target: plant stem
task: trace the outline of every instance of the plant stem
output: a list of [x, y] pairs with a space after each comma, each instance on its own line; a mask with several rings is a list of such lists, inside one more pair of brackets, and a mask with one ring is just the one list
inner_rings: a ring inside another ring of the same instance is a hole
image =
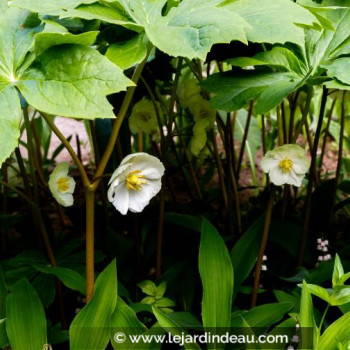
[[322, 148], [320, 158], [319, 158], [318, 177], [320, 178], [322, 170], [323, 160], [324, 158], [327, 141], [328, 135], [329, 133], [329, 129], [332, 118], [333, 111], [336, 103], [336, 99], [334, 99], [331, 106], [330, 110], [329, 110], [327, 122], [324, 132]]
[[39, 193], [37, 181], [35, 174], [36, 174], [35, 170], [34, 157], [35, 157], [34, 148], [33, 142], [34, 138], [30, 123], [28, 112], [28, 108], [24, 108], [23, 113], [27, 135], [28, 157], [30, 171], [33, 185], [34, 200], [38, 205], [39, 199]]
[[247, 141], [250, 124], [251, 118], [253, 111], [254, 101], [251, 101], [248, 113], [243, 137], [240, 151], [238, 161], [236, 173], [236, 177], [238, 181], [239, 180], [240, 172], [243, 159], [246, 141]]
[[327, 313], [330, 307], [330, 304], [328, 303], [326, 308], [322, 316], [322, 318], [319, 325], [318, 330], [319, 334], [321, 333], [323, 324]]
[[158, 280], [161, 276], [162, 256], [163, 229], [164, 223], [165, 198], [165, 195], [164, 184], [163, 182], [160, 194], [160, 205], [159, 209], [158, 228], [157, 237], [156, 258], [156, 276]]
[[259, 251], [255, 270], [253, 290], [251, 302], [251, 307], [255, 307], [257, 303], [257, 299], [260, 281], [263, 258], [267, 242], [269, 232], [274, 201], [274, 197], [275, 189], [273, 185], [271, 185], [270, 190], [270, 194], [268, 202], [262, 238]]
[[228, 205], [228, 201], [225, 183], [224, 178], [224, 173], [219, 153], [217, 145], [215, 132], [213, 128], [212, 127], [210, 131], [212, 137], [214, 150], [215, 156], [215, 160], [216, 160], [220, 186], [222, 195], [223, 196], [224, 206], [227, 211]]
[[87, 174], [79, 158], [70, 144], [48, 115], [44, 113], [41, 113], [41, 114], [51, 129], [56, 135], [65, 147], [71, 156], [78, 169], [80, 175], [84, 186], [86, 188], [90, 186], [90, 182], [88, 178]]
[[284, 144], [285, 143], [284, 140], [283, 125], [282, 121], [280, 105], [276, 107], [277, 117], [277, 122], [278, 140], [278, 145], [280, 146]]
[[297, 124], [295, 132], [293, 137], [290, 143], [295, 143], [301, 131], [304, 124], [305, 123], [310, 110], [311, 101], [313, 96], [313, 88], [311, 87], [309, 87], [307, 92], [306, 103], [305, 101], [305, 106], [302, 112], [302, 117], [298, 124]]
[[345, 99], [346, 91], [344, 91], [343, 94], [341, 111], [340, 128], [339, 144], [338, 153], [338, 159], [335, 177], [334, 182], [334, 188], [333, 190], [331, 202], [329, 208], [330, 211], [329, 216], [329, 230], [332, 226], [332, 223], [334, 215], [334, 210], [336, 198], [336, 196], [341, 170], [342, 159], [343, 151], [343, 146], [345, 122]]
[[89, 189], [86, 189], [86, 240], [86, 298], [87, 304], [91, 299], [93, 294], [94, 288], [94, 213], [94, 209], [95, 202], [94, 204], [95, 195], [94, 191], [90, 191]]
[[[146, 63], [148, 58], [148, 54], [145, 58], [136, 68], [133, 74], [132, 79], [135, 85], [128, 88], [119, 111], [115, 122], [112, 129], [111, 135], [104, 153], [98, 166], [95, 173], [94, 177], [93, 182], [90, 187], [90, 191], [95, 191], [99, 184], [100, 178], [103, 174], [115, 146], [116, 141], [118, 137], [120, 129], [130, 105], [136, 88], [136, 85], [141, 75], [143, 69]], [[148, 52], [149, 53], [151, 49], [149, 46]]]
[[316, 168], [316, 162], [317, 152], [321, 131], [325, 110], [327, 99], [327, 94], [328, 90], [324, 86], [322, 97], [319, 117], [313, 145], [311, 157], [310, 175], [307, 190], [306, 206], [302, 237], [301, 242], [298, 262], [298, 266], [302, 266], [304, 259], [305, 253], [308, 234], [309, 222], [311, 212], [311, 208], [313, 187], [313, 175]]

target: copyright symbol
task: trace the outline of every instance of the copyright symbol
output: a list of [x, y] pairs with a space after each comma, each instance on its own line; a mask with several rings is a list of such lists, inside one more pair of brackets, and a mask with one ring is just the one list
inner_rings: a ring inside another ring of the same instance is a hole
[[114, 335], [114, 341], [119, 344], [124, 343], [126, 339], [126, 337], [124, 333], [120, 332], [116, 333]]

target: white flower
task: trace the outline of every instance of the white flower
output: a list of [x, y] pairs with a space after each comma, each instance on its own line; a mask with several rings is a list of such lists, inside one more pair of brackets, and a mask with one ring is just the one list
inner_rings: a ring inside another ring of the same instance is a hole
[[304, 177], [310, 166], [310, 162], [306, 156], [305, 151], [300, 146], [293, 144], [288, 144], [276, 148], [266, 153], [261, 162], [261, 165], [264, 172], [269, 174], [272, 183], [278, 186], [285, 184], [293, 185], [299, 187], [301, 184]]
[[73, 205], [73, 194], [75, 187], [75, 182], [72, 177], [68, 176], [69, 165], [67, 162], [63, 162], [56, 166], [50, 177], [48, 184], [52, 194], [59, 204], [66, 207]]
[[145, 153], [134, 153], [124, 158], [119, 166], [114, 172], [109, 182], [108, 199], [121, 214], [125, 215], [129, 209], [132, 212], [140, 212], [148, 205], [150, 201], [161, 189], [161, 177], [163, 176], [165, 168], [158, 158]]

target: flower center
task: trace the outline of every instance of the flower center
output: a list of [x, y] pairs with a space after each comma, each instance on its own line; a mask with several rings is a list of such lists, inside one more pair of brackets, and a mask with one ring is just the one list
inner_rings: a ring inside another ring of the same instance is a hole
[[282, 170], [283, 173], [288, 173], [292, 170], [293, 166], [293, 162], [292, 160], [288, 158], [284, 158], [279, 161], [279, 166]]
[[147, 181], [145, 179], [145, 175], [142, 175], [140, 170], [135, 170], [131, 172], [130, 172], [127, 177], [126, 180], [126, 185], [127, 189], [131, 190], [138, 191], [142, 189], [142, 185], [147, 183]]
[[59, 178], [57, 182], [58, 188], [60, 192], [64, 192], [68, 190], [70, 186], [68, 178], [67, 178], [61, 177], [63, 178]]

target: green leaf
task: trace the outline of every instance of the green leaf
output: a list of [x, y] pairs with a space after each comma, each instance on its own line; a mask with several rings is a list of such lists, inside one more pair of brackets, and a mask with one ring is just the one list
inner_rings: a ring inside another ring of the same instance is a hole
[[159, 308], [164, 308], [174, 307], [176, 305], [173, 300], [172, 300], [168, 298], [163, 298], [158, 300], [154, 303], [154, 307], [155, 306]]
[[317, 345], [317, 350], [336, 350], [338, 342], [343, 343], [350, 340], [350, 329], [349, 325], [350, 323], [350, 311], [337, 320], [329, 326], [321, 336]]
[[278, 322], [285, 316], [285, 314], [291, 310], [294, 304], [287, 302], [283, 302], [281, 303], [273, 303], [267, 304], [252, 308], [250, 311], [243, 312], [236, 316], [232, 318], [231, 327], [243, 327], [242, 318], [252, 327], [269, 327]]
[[130, 68], [139, 63], [146, 57], [147, 51], [147, 47], [144, 34], [140, 34], [125, 42], [120, 42], [110, 45], [105, 55], [109, 59], [124, 70]]
[[90, 20], [99, 20], [110, 23], [122, 25], [130, 29], [140, 32], [142, 29], [142, 27], [133, 22], [132, 18], [128, 16], [123, 7], [117, 2], [108, 2], [101, 3], [95, 2], [91, 4], [84, 4], [79, 6], [74, 9], [70, 9], [66, 11], [60, 11], [60, 18], [70, 18], [75, 17]]
[[95, 286], [94, 294], [91, 300], [77, 315], [72, 322], [69, 333], [70, 335], [70, 350], [85, 350], [89, 349], [104, 350], [109, 342], [109, 328], [112, 314], [115, 309], [117, 301], [117, 279], [116, 264], [113, 260], [97, 278]]
[[91, 31], [77, 35], [74, 35], [70, 33], [50, 33], [46, 32], [40, 33], [36, 35], [35, 44], [35, 51], [36, 55], [40, 55], [42, 53], [46, 50], [53, 46], [67, 44], [76, 44], [89, 46], [94, 43], [99, 32], [95, 31]]
[[215, 2], [209, 0], [205, 1], [199, 0], [184, 0], [177, 7], [173, 7], [166, 16], [162, 16], [162, 10], [166, 0], [147, 0], [143, 1], [133, 0], [120, 0], [130, 16], [134, 19], [136, 23], [143, 26], [148, 37], [155, 46], [162, 51], [172, 56], [182, 56], [190, 59], [195, 58], [199, 58], [204, 59], [214, 43], [228, 43], [233, 40], [238, 40], [246, 43], [245, 29], [248, 27], [247, 22], [234, 12], [230, 12], [216, 6]]
[[[112, 344], [114, 349], [118, 349], [123, 350], [131, 348], [132, 344], [129, 337], [131, 335], [140, 335], [144, 333], [147, 329], [144, 324], [139, 321], [134, 311], [119, 297], [114, 311], [111, 317], [111, 330], [110, 332]], [[126, 341], [121, 344], [115, 342], [113, 336], [119, 332], [123, 332], [126, 336]]]
[[7, 289], [4, 271], [3, 270], [1, 264], [0, 267], [0, 319], [2, 319], [6, 317], [6, 305]]
[[47, 342], [46, 319], [43, 307], [37, 294], [27, 279], [22, 279], [14, 285], [12, 290], [8, 296], [6, 302], [7, 317], [6, 324], [7, 335], [11, 345], [11, 349], [16, 350], [27, 350], [42, 349]]
[[202, 314], [203, 323], [204, 327], [229, 327], [231, 320], [231, 311], [233, 291], [233, 269], [230, 257], [225, 244], [223, 240], [213, 225], [208, 220], [203, 219], [202, 223], [201, 238], [199, 254], [199, 269], [203, 287]]
[[233, 111], [238, 110], [244, 107], [252, 100], [257, 100], [256, 111], [259, 114], [266, 113], [276, 106], [290, 93], [302, 84], [302, 77], [294, 73], [286, 72], [279, 72], [275, 73], [267, 72], [243, 71], [239, 72], [232, 72], [218, 73], [211, 76], [203, 82], [203, 87], [214, 94], [211, 100], [211, 104], [213, 108], [229, 111]]
[[[152, 307], [153, 312], [156, 318], [159, 323], [166, 331], [170, 333], [174, 336], [185, 336], [186, 338], [187, 333], [173, 320], [166, 314], [161, 311], [157, 308], [156, 307]], [[189, 350], [199, 350], [200, 348], [197, 343], [190, 344], [185, 342], [184, 347]]]
[[43, 112], [55, 115], [61, 115], [66, 117], [91, 119], [100, 118], [114, 118], [113, 109], [106, 99], [106, 95], [124, 90], [134, 84], [123, 75], [122, 71], [105, 57], [89, 47], [78, 45], [60, 45], [47, 50], [36, 59], [32, 68], [25, 73], [18, 85], [19, 89], [30, 105]]
[[58, 267], [48, 267], [34, 266], [37, 270], [42, 272], [56, 276], [67, 288], [77, 291], [84, 295], [86, 294], [86, 282], [85, 278], [75, 271], [70, 269]]
[[157, 299], [159, 299], [163, 298], [164, 295], [166, 290], [167, 284], [165, 281], [161, 283], [157, 287], [156, 295], [155, 295]]
[[74, 8], [81, 4], [90, 4], [95, 2], [97, 0], [57, 0], [53, 1], [49, 0], [44, 0], [40, 1], [40, 3], [34, 0], [14, 0], [11, 2], [11, 6], [18, 7], [30, 10], [30, 11], [35, 12], [47, 14], [63, 9], [69, 9]]
[[6, 331], [6, 319], [0, 319], [0, 348], [5, 348], [5, 346], [9, 344], [9, 343]]
[[346, 84], [350, 85], [350, 73], [348, 68], [350, 63], [350, 58], [346, 57], [342, 58], [340, 58], [336, 60], [331, 64], [327, 67], [328, 75], [336, 79], [345, 84]]
[[226, 0], [220, 6], [229, 11], [233, 11], [243, 17], [249, 23], [250, 27], [246, 32], [248, 40], [252, 42], [269, 43], [282, 43], [290, 42], [300, 44], [304, 44], [304, 31], [302, 27], [315, 25], [319, 27], [319, 22], [315, 16], [308, 10], [289, 0], [264, 0], [263, 4], [258, 0]]
[[0, 15], [0, 91], [16, 82], [17, 78], [17, 71], [25, 59], [28, 52], [34, 44], [34, 37], [38, 29], [32, 29], [24, 28], [23, 25], [29, 12], [11, 7]]
[[327, 302], [329, 302], [330, 298], [330, 295], [328, 291], [324, 288], [317, 285], [311, 284], [307, 284], [308, 290], [310, 293], [318, 297]]
[[350, 286], [335, 286], [333, 290], [333, 292], [330, 297], [329, 300], [330, 305], [335, 306], [337, 306], [345, 304], [349, 302], [350, 302]]
[[8, 87], [0, 92], [0, 135], [2, 135], [0, 139], [0, 164], [2, 164], [11, 154], [18, 145], [18, 141], [20, 136], [20, 132], [21, 110], [20, 100], [16, 91], [14, 87]]
[[[316, 346], [316, 327], [314, 318], [313, 309], [312, 299], [308, 286], [305, 281], [303, 281], [302, 288], [300, 306], [300, 313], [299, 318], [300, 326], [303, 327], [311, 327], [315, 330], [313, 331], [314, 337], [313, 335], [314, 341], [314, 346]], [[301, 348], [303, 348], [303, 344], [301, 344]], [[307, 339], [305, 339], [305, 342], [307, 342]]]
[[157, 287], [154, 282], [149, 280], [145, 280], [137, 284], [137, 286], [141, 289], [143, 293], [147, 294], [147, 295], [155, 297], [157, 293]]
[[233, 65], [243, 67], [252, 66], [259, 66], [263, 65], [271, 67], [276, 67], [283, 71], [287, 71], [294, 72], [298, 74], [302, 75], [306, 73], [306, 68], [304, 63], [298, 59], [294, 53], [288, 49], [283, 47], [275, 47], [271, 50], [266, 52], [262, 52], [256, 55], [252, 58], [246, 57], [240, 57], [227, 60], [227, 62]]
[[264, 215], [258, 218], [248, 229], [237, 242], [230, 253], [232, 265], [235, 269], [234, 280], [234, 295], [237, 294], [243, 281], [247, 278], [254, 266], [256, 262], [261, 239], [262, 231], [265, 219]]
[[344, 270], [339, 257], [338, 254], [336, 254], [334, 264], [334, 266], [332, 278], [332, 286], [341, 285], [339, 282], [344, 274]]

